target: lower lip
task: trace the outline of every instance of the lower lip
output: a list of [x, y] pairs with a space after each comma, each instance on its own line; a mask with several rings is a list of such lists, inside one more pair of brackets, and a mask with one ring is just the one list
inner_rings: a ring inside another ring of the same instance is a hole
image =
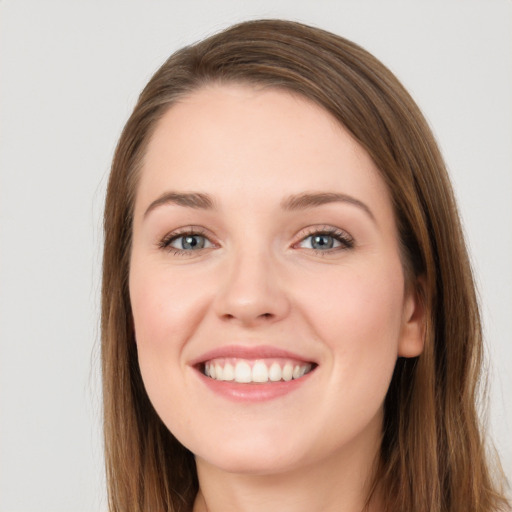
[[272, 400], [286, 395], [298, 389], [309, 380], [314, 370], [300, 378], [287, 381], [260, 383], [249, 383], [245, 384], [232, 381], [224, 381], [216, 380], [206, 376], [200, 371], [197, 372], [202, 382], [213, 392], [223, 397], [236, 402], [260, 402]]

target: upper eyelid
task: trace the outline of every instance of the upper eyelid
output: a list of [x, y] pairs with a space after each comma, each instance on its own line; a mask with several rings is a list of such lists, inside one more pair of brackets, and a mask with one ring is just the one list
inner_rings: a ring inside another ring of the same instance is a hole
[[302, 229], [297, 233], [296, 238], [300, 241], [309, 236], [316, 234], [324, 234], [332, 236], [336, 236], [337, 235], [347, 240], [354, 241], [354, 237], [347, 231], [343, 229], [330, 225], [314, 225]]
[[167, 237], [172, 239], [174, 237], [176, 238], [180, 236], [189, 235], [198, 235], [208, 237], [207, 229], [200, 226], [190, 225], [192, 226], [185, 226], [171, 231], [167, 233], [164, 237], [165, 238]]

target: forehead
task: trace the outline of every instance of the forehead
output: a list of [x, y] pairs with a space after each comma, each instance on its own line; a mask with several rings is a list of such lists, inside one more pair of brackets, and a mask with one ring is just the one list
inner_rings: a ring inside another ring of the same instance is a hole
[[280, 201], [284, 195], [320, 190], [344, 193], [373, 199], [389, 209], [389, 201], [386, 187], [375, 165], [367, 153], [332, 115], [311, 101], [298, 95], [282, 90], [231, 84], [210, 86], [200, 89], [185, 97], [171, 107], [160, 120], [149, 142], [144, 159], [137, 196], [136, 206], [153, 201], [155, 196], [167, 190], [193, 191], [205, 191], [221, 199], [229, 194], [231, 198], [237, 197], [242, 205], [272, 200]]

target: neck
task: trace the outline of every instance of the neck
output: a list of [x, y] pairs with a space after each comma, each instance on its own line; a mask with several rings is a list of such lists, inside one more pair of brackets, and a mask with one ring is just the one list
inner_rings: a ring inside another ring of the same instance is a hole
[[371, 501], [367, 503], [372, 487], [374, 471], [379, 451], [379, 442], [374, 445], [365, 447], [364, 451], [352, 450], [350, 454], [343, 450], [333, 452], [327, 459], [276, 474], [242, 474], [230, 473], [209, 464], [200, 458], [196, 459], [200, 489], [194, 507], [194, 512], [261, 512], [261, 510], [278, 510], [282, 512], [310, 512], [314, 511], [333, 512], [376, 512], [380, 509], [379, 505], [378, 492], [373, 493]]

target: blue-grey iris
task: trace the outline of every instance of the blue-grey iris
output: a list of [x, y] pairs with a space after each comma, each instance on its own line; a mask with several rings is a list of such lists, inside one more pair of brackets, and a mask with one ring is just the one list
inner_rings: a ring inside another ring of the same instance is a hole
[[326, 235], [313, 235], [311, 241], [311, 245], [313, 249], [328, 249], [332, 248], [334, 244], [334, 240], [332, 236]]
[[188, 250], [199, 249], [204, 248], [205, 242], [205, 238], [200, 236], [194, 235], [189, 236], [183, 236], [181, 244], [184, 250]]

